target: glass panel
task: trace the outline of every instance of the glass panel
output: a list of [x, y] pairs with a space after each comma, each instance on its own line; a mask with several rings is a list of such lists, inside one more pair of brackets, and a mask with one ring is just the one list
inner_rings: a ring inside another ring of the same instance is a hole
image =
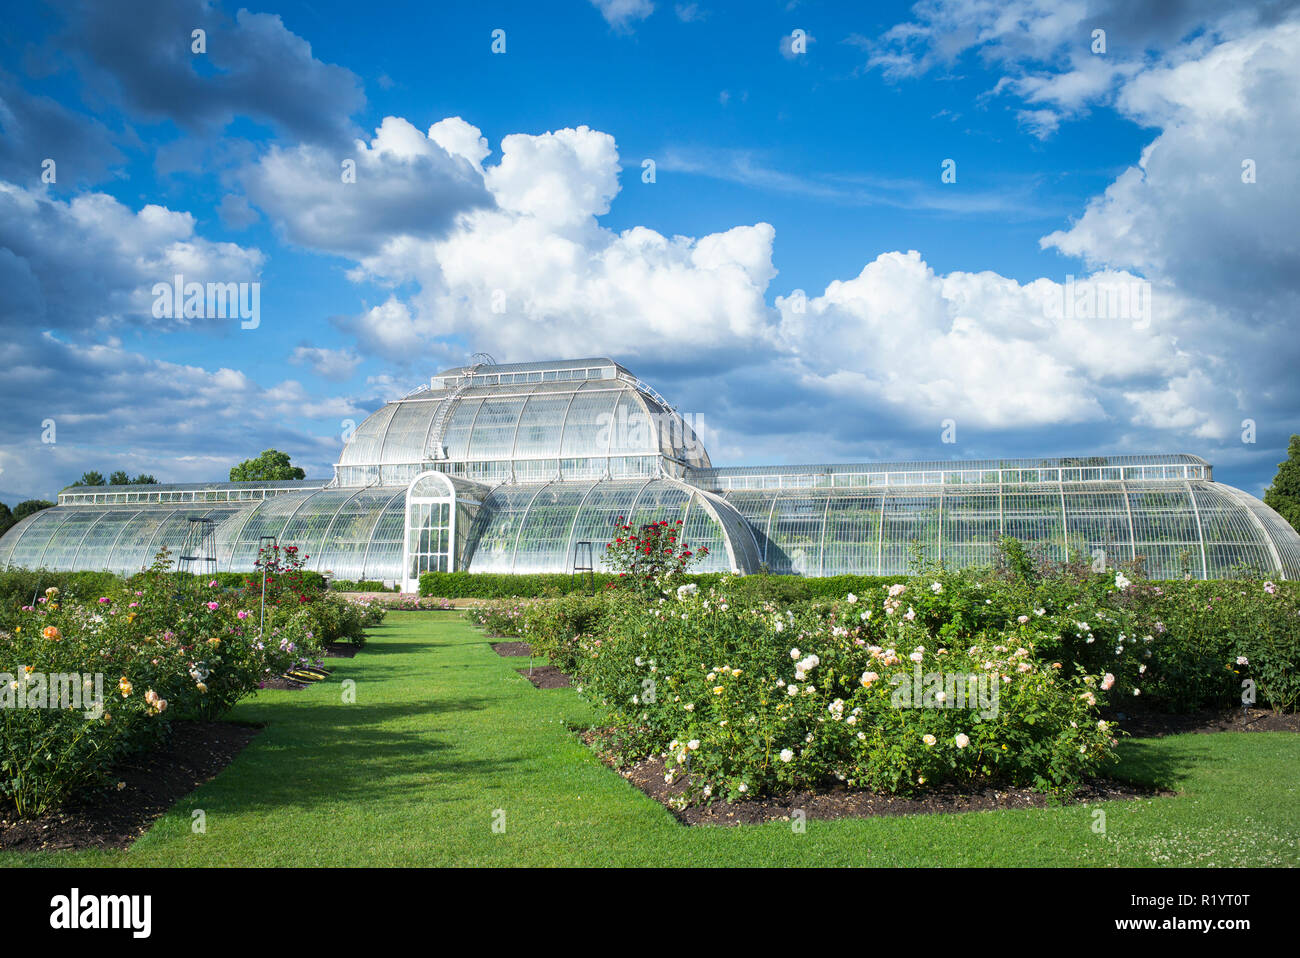
[[72, 516], [73, 510], [69, 508], [56, 506], [42, 511], [33, 515], [29, 524], [21, 531], [22, 535], [13, 548], [10, 563], [15, 566], [31, 569], [41, 568], [41, 558], [58, 528]]
[[398, 404], [389, 404], [366, 419], [355, 430], [340, 459], [340, 465], [378, 463], [385, 432], [387, 427], [398, 407]]
[[468, 459], [470, 431], [476, 414], [484, 400], [477, 398], [466, 398], [459, 401], [445, 428], [444, 443], [448, 457], [454, 459]]
[[621, 397], [621, 391], [601, 388], [588, 387], [584, 384], [574, 396], [569, 411], [562, 439], [560, 454], [561, 458], [573, 458], [606, 455], [609, 443], [616, 428], [614, 416], [615, 403]]
[[1004, 534], [1019, 540], [1031, 554], [1044, 556], [1054, 561], [1063, 561], [1065, 557], [1061, 499], [1059, 489], [1048, 491], [1031, 491], [1012, 486], [1005, 488], [1003, 498]]
[[524, 401], [523, 397], [506, 399], [484, 399], [473, 429], [468, 458], [482, 460], [511, 459], [516, 424], [519, 419]]
[[528, 399], [519, 423], [518, 433], [513, 455], [520, 459], [545, 458], [553, 462], [559, 451], [565, 411], [569, 404], [571, 394], [565, 393], [535, 394]]
[[945, 567], [954, 569], [992, 565], [996, 558], [1000, 535], [999, 512], [999, 498], [996, 492], [967, 492], [963, 490], [955, 493], [946, 491], [943, 504], [943, 534], [942, 557]]
[[1133, 558], [1128, 508], [1125, 495], [1114, 485], [1082, 485], [1065, 490], [1069, 550], [1080, 553], [1089, 562], [1096, 560], [1099, 551], [1104, 554], [1108, 569]]
[[379, 461], [385, 463], [420, 463], [426, 459], [425, 440], [440, 403], [429, 401], [413, 401], [398, 404], [390, 422]]
[[402, 575], [403, 538], [406, 498], [404, 493], [398, 493], [385, 506], [371, 535], [368, 550], [363, 558], [364, 564], [358, 578], [382, 581], [400, 582]]
[[766, 559], [769, 569], [774, 573], [794, 573], [815, 576], [820, 567], [821, 531], [826, 502], [822, 497], [813, 498], [799, 497], [786, 494], [777, 497], [768, 533], [769, 540]]
[[1150, 578], [1181, 578], [1187, 571], [1199, 577], [1201, 565], [1200, 542], [1190, 496], [1185, 486], [1170, 486], [1159, 484], [1144, 484], [1129, 487], [1137, 554], [1144, 559], [1144, 571]]
[[910, 495], [886, 495], [880, 575], [902, 575], [908, 571], [918, 550], [926, 562], [939, 561], [939, 495], [937, 490], [933, 493]]

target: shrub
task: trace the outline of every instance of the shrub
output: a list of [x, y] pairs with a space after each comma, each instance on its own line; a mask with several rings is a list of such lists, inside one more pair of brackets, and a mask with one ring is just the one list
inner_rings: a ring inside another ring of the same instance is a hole
[[386, 611], [383, 607], [373, 603], [352, 601], [328, 594], [309, 602], [279, 607], [271, 621], [278, 627], [282, 627], [300, 638], [300, 643], [318, 649], [333, 642], [348, 642], [362, 647], [365, 641], [365, 627], [382, 623]]
[[472, 623], [482, 626], [490, 635], [519, 638], [528, 641], [537, 655], [544, 657], [563, 671], [572, 672], [577, 664], [576, 658], [582, 641], [590, 635], [601, 633], [607, 616], [617, 607], [613, 597], [606, 593], [592, 595], [573, 594], [553, 599], [520, 600], [516, 599], [496, 600], [468, 610], [467, 617]]
[[678, 581], [688, 570], [690, 566], [709, 553], [706, 545], [694, 552], [682, 538], [682, 520], [661, 520], [633, 527], [620, 516], [612, 539], [605, 546], [604, 563], [618, 576], [618, 586], [633, 588], [643, 592], [656, 592], [671, 580]]
[[[586, 577], [560, 573], [522, 574], [451, 572], [427, 572], [420, 576], [419, 595], [455, 598], [537, 598], [578, 593], [586, 594], [603, 590], [618, 582], [618, 575], [606, 572], [595, 573], [589, 582]], [[851, 592], [862, 593], [897, 580], [893, 577], [847, 575], [820, 578], [789, 575], [755, 574], [729, 577], [734, 594], [747, 600], [789, 603], [834, 598]], [[679, 583], [693, 583], [704, 589], [716, 586], [725, 573], [685, 573], [673, 579]]]
[[[429, 597], [497, 599], [495, 598], [531, 598], [589, 591], [587, 578], [558, 573], [522, 575], [489, 573], [471, 573], [463, 572], [427, 572], [420, 575], [419, 595]], [[606, 587], [618, 578], [610, 573], [596, 573], [592, 578], [596, 590]]]
[[394, 594], [396, 595], [376, 597], [366, 600], [372, 605], [386, 611], [422, 611], [439, 610], [443, 611], [455, 609], [455, 603], [445, 598], [430, 598], [407, 594]]
[[[893, 792], [980, 779], [1049, 788], [1066, 787], [1102, 769], [1113, 757], [1114, 733], [1096, 712], [1103, 697], [1101, 676], [1070, 672], [1036, 653], [1037, 633], [991, 631], [949, 645], [902, 603], [909, 585], [895, 584], [895, 593], [793, 609], [733, 602], [727, 584], [708, 592], [686, 589], [648, 605], [619, 599], [599, 635], [579, 640], [574, 666], [583, 691], [622, 734], [622, 746], [640, 757], [666, 753], [669, 775], [688, 774], [700, 798], [750, 796], [782, 788], [815, 787], [836, 780]], [[974, 708], [954, 707], [968, 693], [974, 693]]]
[[472, 623], [482, 626], [490, 634], [496, 636], [524, 636], [526, 629], [528, 608], [534, 603], [522, 600], [496, 600], [477, 607], [471, 607], [467, 612], [467, 616]]
[[[220, 581], [173, 572], [164, 551], [149, 571], [132, 577], [129, 583], [99, 574], [73, 574], [65, 588], [52, 585], [5, 615], [0, 643], [0, 800], [22, 816], [39, 814], [103, 782], [105, 773], [126, 754], [149, 746], [166, 733], [169, 719], [216, 717], [271, 678], [318, 655], [324, 634], [345, 635], [358, 642], [364, 624], [382, 613], [337, 599], [269, 604], [264, 632], [259, 635], [259, 605], [247, 591], [221, 588]], [[0, 580], [7, 595], [49, 578], [47, 574], [9, 571]]]
[[523, 637], [529, 642], [535, 653], [546, 658], [560, 670], [571, 673], [575, 671], [580, 647], [585, 637], [600, 632], [614, 601], [608, 594], [594, 596], [570, 595], [555, 600], [534, 602], [528, 605], [524, 613]]
[[[1066, 674], [1114, 675], [1113, 702], [1175, 712], [1240, 705], [1244, 682], [1251, 681], [1259, 703], [1293, 712], [1300, 704], [1300, 584], [1244, 580], [1155, 582], [1123, 576], [1119, 587], [1115, 573], [1096, 573], [1078, 563], [1053, 566], [1042, 562], [1030, 567], [919, 573], [907, 589], [908, 607], [934, 636], [954, 645], [987, 631], [1035, 629], [1037, 655], [1059, 659]], [[772, 605], [796, 610], [848, 596], [880, 597], [894, 581], [886, 578], [850, 576], [812, 579], [778, 576], [725, 577], [711, 574], [682, 577], [702, 590], [719, 587], [724, 578], [731, 605]], [[554, 636], [541, 609], [526, 612], [544, 600], [504, 600], [470, 613], [471, 619], [498, 635], [522, 635], [528, 629], [544, 643], [568, 641], [579, 632], [557, 622]]]
[[337, 579], [330, 582], [330, 591], [339, 592], [370, 593], [395, 593], [399, 591], [396, 587], [386, 587], [382, 582], [373, 580], [349, 580]]

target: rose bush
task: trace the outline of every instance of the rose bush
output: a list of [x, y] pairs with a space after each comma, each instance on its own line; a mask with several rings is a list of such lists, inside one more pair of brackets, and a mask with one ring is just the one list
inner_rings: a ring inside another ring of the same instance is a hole
[[619, 578], [609, 584], [654, 593], [674, 579], [682, 577], [690, 567], [708, 554], [707, 545], [693, 551], [683, 539], [683, 520], [661, 520], [634, 527], [620, 515], [613, 538], [605, 545], [604, 563]]
[[[126, 753], [153, 745], [172, 718], [211, 718], [221, 714], [268, 679], [320, 655], [320, 640], [300, 617], [303, 606], [272, 605], [262, 634], [259, 638], [259, 609], [245, 592], [222, 588], [218, 582], [171, 572], [169, 555], [162, 553], [152, 568], [103, 595], [68, 597], [56, 586], [14, 611], [0, 632], [0, 672], [5, 677], [0, 721], [0, 798], [21, 816], [40, 813], [101, 782], [104, 772]], [[91, 689], [78, 688], [75, 708], [50, 690], [51, 676], [89, 677]], [[102, 708], [92, 703], [96, 681], [103, 694]]]
[[492, 635], [517, 637], [530, 643], [535, 654], [546, 658], [563, 671], [572, 672], [576, 667], [582, 644], [589, 635], [601, 631], [603, 622], [616, 606], [616, 600], [606, 593], [592, 595], [573, 594], [550, 600], [501, 600], [470, 609], [467, 614], [471, 622], [482, 626]]
[[603, 709], [605, 721], [619, 730], [619, 748], [628, 756], [666, 755], [669, 778], [687, 774], [699, 798], [737, 797], [793, 787], [817, 787], [833, 780], [892, 792], [981, 779], [1050, 788], [1070, 785], [1101, 770], [1113, 757], [1114, 731], [1098, 715], [1103, 677], [1067, 669], [1040, 654], [1038, 634], [987, 632], [957, 643], [943, 640], [920, 620], [905, 597], [912, 586], [900, 583], [871, 602], [852, 595], [837, 603], [795, 609], [731, 604], [726, 588], [662, 596], [648, 607], [622, 603], [599, 636], [583, 641], [575, 664], [582, 691]]
[[[1241, 580], [1151, 583], [1137, 566], [1098, 574], [1082, 563], [1049, 564], [1010, 550], [997, 568], [956, 572], [919, 568], [915, 575], [831, 600], [784, 602], [751, 589], [752, 579], [720, 577], [703, 587], [658, 570], [637, 589], [614, 589], [592, 597], [500, 601], [475, 610], [470, 617], [497, 634], [521, 636], [575, 678], [580, 692], [597, 704], [616, 749], [631, 760], [663, 755], [669, 776], [687, 775], [702, 799], [843, 781], [894, 792], [980, 779], [1059, 789], [1101, 772], [1112, 758], [1118, 729], [1103, 716], [1140, 707], [1171, 711], [1239, 705], [1244, 692], [1255, 703], [1293, 711], [1300, 700], [1300, 592], [1294, 584]], [[996, 707], [953, 707], [961, 692], [989, 698], [996, 687]]]

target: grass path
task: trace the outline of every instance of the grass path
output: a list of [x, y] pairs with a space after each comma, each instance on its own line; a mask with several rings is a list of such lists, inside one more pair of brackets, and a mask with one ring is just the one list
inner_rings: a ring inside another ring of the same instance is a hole
[[[266, 691], [235, 709], [232, 720], [267, 723], [263, 732], [221, 775], [182, 801], [129, 850], [0, 855], [0, 865], [256, 866], [529, 865], [1300, 865], [1300, 736], [1287, 733], [1189, 735], [1124, 744], [1122, 775], [1176, 787], [1177, 797], [1106, 803], [1106, 833], [1094, 833], [1092, 809], [1082, 807], [807, 823], [806, 834], [796, 834], [784, 823], [732, 828], [686, 827], [598, 761], [566, 727], [590, 719], [589, 709], [571, 689], [540, 691], [512, 670], [520, 663], [497, 656], [459, 613], [392, 613], [355, 660], [333, 660], [333, 680], [298, 692]], [[197, 808], [206, 814], [207, 834], [193, 834], [190, 815]], [[340, 682], [356, 681], [356, 704], [342, 704]], [[505, 833], [491, 829], [496, 808], [505, 812]]]

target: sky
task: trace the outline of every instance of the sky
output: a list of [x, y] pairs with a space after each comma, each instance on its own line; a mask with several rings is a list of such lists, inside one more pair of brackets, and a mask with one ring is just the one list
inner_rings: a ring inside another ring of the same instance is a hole
[[[1297, 2], [953, 0], [883, 3], [562, 0], [552, 3], [256, 2], [248, 8], [211, 0], [54, 0], [9, 7], [0, 33], [0, 502], [53, 496], [87, 470], [149, 473], [166, 482], [224, 480], [232, 464], [275, 446], [316, 477], [328, 477], [351, 427], [384, 403], [484, 351], [500, 363], [609, 355], [661, 391], [696, 426], [716, 465], [1192, 452], [1212, 462], [1218, 479], [1262, 495], [1300, 422], [1298, 311], [1300, 304], [1300, 11]], [[172, 310], [174, 278], [241, 291], [246, 310], [232, 319], [204, 300]]]

